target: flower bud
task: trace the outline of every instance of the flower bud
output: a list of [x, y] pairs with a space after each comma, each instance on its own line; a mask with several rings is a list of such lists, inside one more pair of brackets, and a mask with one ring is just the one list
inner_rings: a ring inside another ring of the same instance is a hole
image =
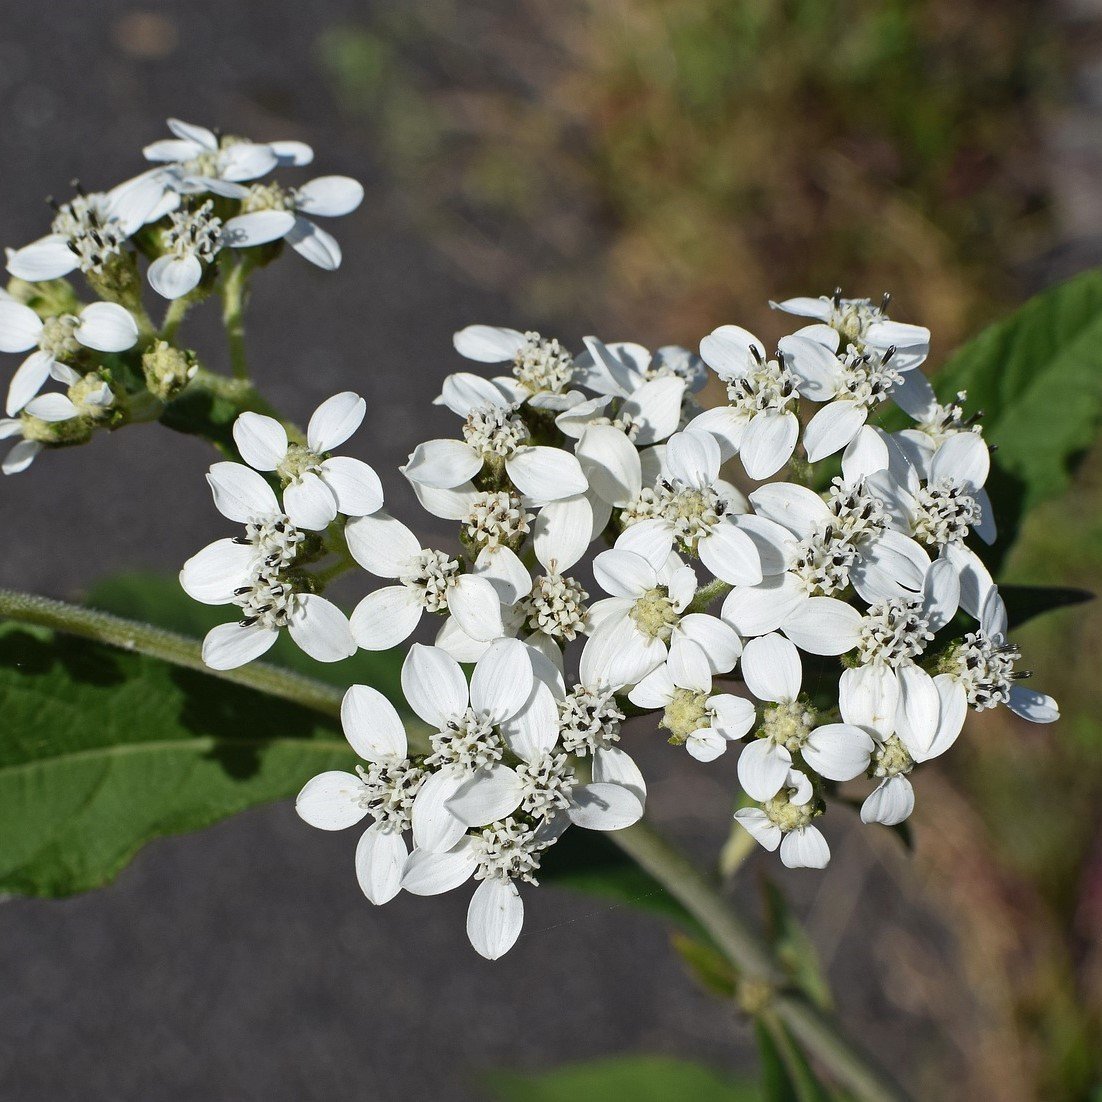
[[198, 366], [194, 352], [174, 347], [164, 341], [157, 341], [142, 355], [142, 367], [149, 391], [163, 401], [168, 401], [184, 389], [195, 374]]

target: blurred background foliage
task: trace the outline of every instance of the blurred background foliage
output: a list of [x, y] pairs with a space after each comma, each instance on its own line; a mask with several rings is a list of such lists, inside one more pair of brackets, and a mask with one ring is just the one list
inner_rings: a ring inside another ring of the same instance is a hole
[[[574, 335], [600, 321], [604, 338], [692, 343], [718, 323], [736, 321], [771, 338], [781, 331], [766, 298], [827, 292], [839, 283], [853, 296], [894, 292], [897, 316], [931, 325], [937, 358], [1056, 276], [1096, 263], [1093, 181], [1077, 192], [1068, 150], [1079, 139], [1065, 112], [1084, 69], [1077, 20], [1092, 6], [1013, 0], [571, 0], [554, 4], [404, 0], [359, 23], [327, 27], [316, 40], [317, 57], [343, 113], [360, 120], [415, 222], [469, 279], [502, 291], [517, 318], [553, 324]], [[1102, 706], [1098, 675], [1102, 616], [1082, 607], [1036, 620], [1017, 633], [1039, 684], [1059, 697], [1065, 717], [1057, 728], [1033, 729], [1001, 712], [979, 716], [949, 759], [921, 779], [915, 856], [904, 856], [893, 838], [865, 840], [862, 861], [834, 871], [829, 890], [837, 899], [862, 892], [871, 865], [892, 878], [909, 905], [935, 918], [939, 932], [924, 941], [893, 914], [857, 943], [894, 975], [890, 1002], [927, 1016], [935, 1036], [923, 1097], [1017, 1100], [1098, 1098], [1102, 1044]], [[1003, 570], [1004, 580], [1102, 588], [1102, 465], [1093, 453], [1079, 464], [1072, 489], [1029, 516]]]

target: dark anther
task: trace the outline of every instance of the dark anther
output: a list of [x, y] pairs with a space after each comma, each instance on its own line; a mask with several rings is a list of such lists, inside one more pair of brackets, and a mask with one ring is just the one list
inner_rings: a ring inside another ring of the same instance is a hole
[[887, 312], [891, 302], [892, 296], [890, 292], [885, 292], [882, 297], [880, 311], [882, 314]]

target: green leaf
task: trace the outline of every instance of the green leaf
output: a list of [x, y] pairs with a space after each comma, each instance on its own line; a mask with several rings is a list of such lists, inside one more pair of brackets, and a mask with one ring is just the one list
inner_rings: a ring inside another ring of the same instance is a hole
[[[103, 579], [92, 588], [85, 603], [90, 607], [201, 639], [210, 628], [231, 618], [226, 607], [204, 605], [188, 597], [174, 576], [137, 572]], [[284, 634], [264, 658], [265, 662], [288, 668], [342, 688], [355, 683], [372, 685], [395, 703], [399, 710], [409, 714], [401, 695], [400, 673], [403, 654], [397, 649], [383, 652], [359, 651], [349, 659], [335, 663], [320, 663], [308, 657]]]
[[734, 999], [737, 993], [738, 976], [736, 970], [726, 957], [711, 945], [676, 930], [671, 938], [674, 949], [704, 989], [719, 998]]
[[762, 881], [767, 931], [775, 952], [796, 986], [820, 1007], [829, 1008], [831, 1004], [831, 995], [820, 965], [817, 952], [808, 934], [792, 912], [781, 890], [768, 878], [763, 876]]
[[773, 1035], [773, 1028], [760, 1019], [754, 1023], [755, 1038], [758, 1046], [764, 1102], [798, 1102], [796, 1091]]
[[1047, 612], [1080, 604], [1093, 600], [1095, 595], [1086, 590], [1074, 588], [1001, 584], [999, 589], [1007, 608], [1009, 627], [1013, 629]]
[[762, 1065], [762, 1077], [765, 1102], [831, 1102], [832, 1094], [820, 1081], [811, 1068], [802, 1050], [784, 1025], [768, 1014], [755, 1023], [755, 1033]]
[[942, 401], [967, 389], [969, 409], [983, 409], [985, 437], [998, 448], [989, 489], [1001, 531], [993, 559], [999, 561], [1013, 543], [1021, 516], [1039, 503], [1062, 492], [1096, 435], [1102, 416], [1102, 270], [1092, 270], [1035, 297], [1011, 317], [991, 327], [960, 349], [933, 380]]
[[158, 837], [199, 829], [252, 806], [293, 795], [312, 774], [331, 768], [349, 768], [353, 759], [335, 721], [308, 710], [206, 675], [81, 639], [10, 623], [0, 625], [0, 713], [5, 721], [0, 750], [0, 890], [38, 896], [61, 896], [107, 884], [146, 842]]
[[754, 1084], [736, 1080], [692, 1062], [657, 1056], [626, 1056], [567, 1066], [550, 1072], [532, 1073], [495, 1072], [484, 1077], [491, 1096], [501, 1102], [643, 1102], [762, 1102], [763, 1095]]

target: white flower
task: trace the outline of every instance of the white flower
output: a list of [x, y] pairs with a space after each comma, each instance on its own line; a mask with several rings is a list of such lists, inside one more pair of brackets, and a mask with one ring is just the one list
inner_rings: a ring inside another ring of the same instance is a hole
[[[653, 490], [637, 498], [627, 509], [624, 518], [633, 540], [645, 540], [644, 533], [660, 536], [662, 546], [668, 551], [674, 548], [697, 557], [714, 576], [733, 585], [754, 585], [762, 581], [762, 557], [755, 539], [744, 528], [744, 520], [731, 509], [728, 500], [730, 489], [718, 476], [722, 460], [719, 443], [709, 433], [690, 429], [671, 436], [662, 458], [662, 473]], [[758, 538], [769, 540], [765, 528], [750, 521]]]
[[664, 714], [658, 725], [670, 731], [670, 743], [685, 746], [689, 754], [701, 761], [712, 761], [723, 753], [728, 742], [742, 738], [753, 726], [756, 716], [754, 705], [750, 701], [732, 694], [712, 693], [712, 671], [706, 654], [698, 644], [689, 641], [671, 654], [669, 660], [642, 679], [628, 694], [631, 702], [644, 709], [663, 709]]
[[199, 193], [210, 190], [211, 181], [241, 182], [255, 179], [280, 165], [303, 166], [313, 161], [313, 151], [308, 145], [297, 141], [280, 141], [260, 143], [225, 135], [220, 136], [206, 128], [171, 118], [166, 122], [174, 137], [157, 141], [145, 147], [143, 153], [147, 160], [171, 167], [161, 175], [167, 186], [185, 194]]
[[32, 282], [39, 282], [63, 277], [79, 268], [82, 272], [99, 274], [113, 257], [121, 254], [123, 247], [135, 231], [140, 228], [160, 197], [160, 190], [139, 177], [104, 193], [81, 193], [59, 207], [51, 225], [51, 233], [22, 248], [7, 252], [7, 270], [14, 276]]
[[[448, 407], [466, 418], [463, 430], [464, 440], [436, 439], [418, 445], [402, 469], [409, 481], [434, 489], [453, 490], [469, 482], [485, 468], [496, 478], [506, 475], [517, 490], [536, 505], [584, 494], [588, 484], [577, 457], [558, 448], [530, 445], [528, 427], [517, 413], [517, 408], [496, 391], [496, 398], [483, 394], [468, 393], [448, 395]], [[482, 379], [488, 388], [494, 384]]]
[[803, 670], [798, 650], [791, 642], [774, 633], [747, 642], [741, 661], [743, 679], [749, 691], [760, 700], [772, 703], [764, 711], [756, 740], [746, 746], [739, 758], [738, 773], [741, 785], [751, 797], [760, 801], [770, 800], [780, 791], [797, 754], [819, 775], [832, 780], [849, 780], [867, 770], [874, 743], [867, 732], [850, 723], [833, 723], [816, 726], [814, 709], [800, 700]]
[[321, 531], [340, 514], [350, 517], [366, 516], [377, 511], [383, 504], [382, 486], [375, 471], [362, 461], [348, 457], [326, 457], [328, 453], [349, 439], [363, 422], [367, 404], [354, 392], [342, 392], [324, 401], [309, 419], [306, 445], [290, 443], [283, 425], [273, 418], [250, 412], [243, 413], [236, 420], [233, 429], [234, 440], [243, 459], [256, 470], [277, 473], [285, 484], [283, 499], [287, 514], [297, 527]]
[[581, 660], [581, 680], [588, 686], [617, 688], [638, 683], [689, 641], [701, 645], [715, 673], [728, 672], [736, 661], [742, 645], [735, 632], [716, 618], [702, 613], [684, 613], [696, 593], [696, 574], [675, 555], [650, 547], [633, 547], [630, 528], [617, 542], [616, 547], [597, 556], [592, 566], [598, 585], [611, 596], [590, 606], [589, 613], [591, 634], [584, 647]]
[[663, 346], [653, 354], [642, 346], [628, 342], [605, 343], [594, 337], [585, 337], [584, 342], [586, 350], [575, 362], [575, 382], [599, 394], [610, 397], [629, 398], [648, 382], [663, 378], [680, 378], [688, 392], [698, 391], [704, 386], [707, 376], [702, 359], [689, 350], [678, 346]]
[[355, 773], [333, 770], [314, 777], [303, 787], [296, 800], [296, 812], [309, 824], [323, 830], [341, 830], [355, 825], [371, 814], [373, 821], [357, 845], [355, 861], [357, 880], [370, 902], [381, 905], [397, 895], [409, 852], [402, 834], [410, 828], [413, 801], [426, 776], [423, 768], [409, 760], [406, 730], [393, 705], [374, 688], [353, 684], [342, 700], [341, 718], [346, 740], [368, 767], [357, 766]]
[[224, 222], [213, 214], [213, 202], [208, 200], [195, 208], [173, 211], [169, 216], [171, 226], [162, 233], [164, 253], [150, 264], [147, 274], [148, 281], [157, 293], [170, 300], [178, 299], [194, 290], [203, 277], [204, 266], [213, 262], [224, 247], [244, 248], [265, 244], [285, 236], [295, 220], [289, 212], [272, 210], [234, 217]]
[[[447, 612], [468, 637], [485, 643], [503, 636], [502, 601], [494, 582], [480, 572], [463, 572], [459, 561], [440, 551], [423, 549], [415, 534], [381, 508], [373, 514], [349, 521], [345, 533], [350, 551], [357, 562], [377, 577], [396, 579], [400, 584], [370, 592], [354, 610], [351, 622], [356, 642], [366, 650], [383, 650], [399, 644], [414, 631], [424, 612]], [[520, 584], [525, 591], [531, 579], [513, 552], [503, 547], [495, 553], [483, 552], [483, 569], [491, 569], [490, 557], [503, 567], [507, 562], [511, 573], [519, 568], [525, 581]]]
[[78, 356], [82, 347], [103, 352], [119, 352], [130, 348], [137, 342], [138, 330], [132, 315], [124, 308], [114, 303], [98, 302], [85, 307], [76, 315], [64, 315], [42, 319], [29, 307], [10, 299], [0, 300], [0, 351], [17, 353], [37, 348], [18, 368], [9, 387], [6, 409], [8, 416], [15, 415], [37, 394], [50, 376], [71, 385], [73, 373], [62, 361]]
[[27, 469], [45, 445], [38, 440], [25, 436], [25, 426], [22, 420], [15, 418], [0, 418], [0, 440], [20, 437], [8, 451], [0, 467], [5, 475], [14, 475]]
[[544, 338], [536, 331], [521, 332], [510, 328], [481, 325], [472, 325], [454, 334], [453, 343], [459, 353], [469, 359], [483, 363], [511, 363], [513, 379], [503, 377], [494, 381], [516, 402], [526, 398], [534, 407], [555, 410], [564, 408], [572, 400], [566, 392], [575, 375], [574, 357], [555, 339]]
[[772, 852], [779, 847], [781, 859], [785, 866], [792, 868], [824, 868], [829, 861], [830, 851], [825, 839], [817, 827], [812, 825], [813, 820], [820, 812], [813, 800], [813, 787], [805, 775], [794, 769], [788, 771], [780, 790], [760, 808], [752, 807], [740, 809], [734, 817], [764, 848]]
[[245, 525], [245, 537], [215, 541], [186, 562], [180, 574], [181, 585], [192, 598], [207, 604], [237, 604], [242, 610], [241, 622], [219, 625], [208, 632], [203, 645], [203, 662], [215, 669], [234, 669], [266, 653], [286, 627], [299, 648], [318, 661], [333, 662], [351, 656], [357, 649], [346, 617], [336, 606], [318, 594], [298, 591], [289, 569], [294, 565], [305, 534], [292, 525], [280, 506], [275, 493], [260, 474], [241, 464], [225, 462], [212, 465], [208, 476], [217, 509], [229, 519]]
[[220, 195], [242, 201], [241, 214], [230, 221], [236, 228], [249, 236], [257, 226], [263, 234], [272, 223], [269, 216], [274, 212], [292, 216], [290, 222], [284, 221], [285, 228], [266, 240], [282, 238], [305, 259], [325, 270], [335, 270], [340, 266], [342, 254], [339, 244], [333, 236], [307, 217], [339, 217], [353, 212], [362, 202], [364, 191], [361, 183], [349, 177], [334, 175], [316, 178], [297, 188], [287, 188], [275, 183], [244, 185], [232, 183], [211, 183], [210, 190]]
[[813, 318], [834, 329], [847, 344], [854, 344], [861, 352], [867, 347], [884, 353], [893, 346], [896, 350], [896, 370], [907, 372], [923, 363], [929, 353], [930, 331], [925, 327], [892, 321], [886, 313], [891, 297], [886, 294], [878, 307], [869, 299], [845, 299], [837, 289], [833, 295], [816, 298], [800, 297], [769, 303], [772, 307], [794, 315]]

